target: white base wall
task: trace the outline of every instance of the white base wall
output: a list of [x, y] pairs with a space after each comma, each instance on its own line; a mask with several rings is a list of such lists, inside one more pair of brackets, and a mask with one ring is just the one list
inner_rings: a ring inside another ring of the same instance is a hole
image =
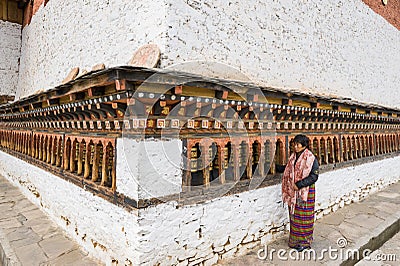
[[0, 20], [0, 83], [0, 94], [13, 95], [16, 93], [18, 77], [19, 62], [21, 45], [21, 25], [18, 24]]
[[[230, 196], [219, 198], [200, 204], [176, 208], [176, 203], [172, 202], [155, 206], [139, 211], [141, 231], [146, 233], [140, 235], [140, 243], [146, 243], [147, 254], [141, 262], [145, 265], [169, 265], [174, 264], [185, 265], [203, 262], [207, 265], [211, 265], [221, 258], [233, 257], [247, 252], [251, 248], [269, 241], [283, 233], [288, 224], [288, 214], [287, 207], [284, 208], [281, 202], [281, 185], [276, 185]], [[390, 184], [400, 180], [400, 156], [392, 158], [321, 174], [316, 184], [316, 210], [318, 218], [345, 205], [359, 200], [369, 194], [379, 190]]]
[[116, 171], [117, 177], [117, 191], [135, 200], [161, 197], [182, 192], [181, 184], [182, 182], [182, 141], [178, 139], [162, 140], [156, 139], [136, 140], [129, 138], [117, 138], [117, 167]]
[[[132, 262], [133, 265], [185, 265], [203, 262], [208, 266], [222, 258], [228, 258], [246, 253], [248, 249], [272, 240], [283, 233], [288, 224], [288, 212], [281, 202], [281, 186], [277, 185], [211, 200], [205, 203], [182, 206], [177, 206], [177, 202], [169, 202], [133, 212], [128, 212], [62, 179], [3, 152], [0, 152], [0, 173], [20, 188], [27, 197], [46, 212], [73, 238], [79, 243], [92, 255], [111, 265], [113, 259], [117, 259], [120, 264]], [[400, 164], [400, 156], [392, 158], [321, 174], [316, 184], [316, 210], [319, 217], [344, 205], [359, 199], [388, 185], [400, 180], [399, 168]], [[86, 234], [85, 241], [81, 238]], [[68, 218], [69, 225], [65, 224]], [[93, 243], [98, 243], [96, 248]], [[40, 196], [36, 197], [37, 192]]]
[[62, 179], [39, 168], [0, 151], [0, 174], [6, 178], [15, 185], [19, 187], [25, 196], [50, 216], [52, 220], [64, 229], [69, 236], [77, 241], [90, 255], [99, 259], [108, 265], [112, 265], [112, 260], [116, 260], [122, 265], [131, 263], [138, 266], [141, 252], [138, 239], [139, 229], [137, 212], [129, 212]]
[[324, 215], [332, 211], [336, 211], [340, 207], [353, 202], [357, 202], [361, 200], [369, 194], [378, 191], [391, 184], [400, 180], [400, 156], [395, 157], [370, 163], [328, 172], [321, 175], [317, 183], [316, 198], [316, 206], [317, 218], [320, 218]]
[[[204, 261], [208, 263], [216, 263], [221, 253], [223, 259], [231, 257], [237, 252], [239, 247], [242, 252], [248, 250], [244, 247], [253, 247], [259, 243], [255, 242], [264, 236], [264, 240], [269, 240], [279, 235], [279, 231], [283, 232], [287, 219], [287, 210], [280, 201], [280, 185], [268, 187], [212, 200], [205, 203], [176, 208], [176, 202], [170, 202], [138, 211], [140, 218], [139, 224], [145, 234], [140, 235], [140, 242], [148, 244], [147, 250], [142, 261], [143, 265], [154, 265], [161, 263], [160, 265], [171, 265], [175, 264], [184, 265]], [[271, 234], [272, 229], [277, 232]]]

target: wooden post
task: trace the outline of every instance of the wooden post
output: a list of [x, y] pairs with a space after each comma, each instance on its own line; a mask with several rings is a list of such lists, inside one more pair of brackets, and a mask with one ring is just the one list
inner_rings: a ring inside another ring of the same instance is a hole
[[9, 1], [5, 0], [2, 0], [2, 4], [3, 10], [1, 10], [2, 14], [2, 16], [3, 20], [7, 20], [8, 18], [8, 4], [7, 2]]
[[387, 152], [387, 142], [386, 135], [383, 135], [382, 138], [383, 147], [382, 151], [383, 149], [383, 154], [386, 154]]
[[369, 146], [368, 139], [368, 135], [365, 135], [364, 138], [364, 151], [365, 157], [368, 157], [369, 155]]
[[210, 165], [209, 150], [209, 146], [207, 143], [202, 145], [202, 153], [201, 155], [203, 164], [203, 184], [206, 186], [204, 187], [209, 187], [210, 185], [210, 171], [209, 169]]
[[112, 191], [116, 192], [116, 156], [115, 145], [115, 141], [114, 144], [111, 146], [112, 150], [112, 154], [113, 154], [111, 162], [112, 167], [111, 176], [112, 180], [111, 181], [111, 187]]
[[321, 148], [320, 139], [317, 139], [317, 152], [319, 164], [320, 165], [322, 164], [321, 153]]
[[19, 136], [18, 135], [19, 143], [19, 150], [17, 150], [21, 153], [23, 153], [23, 148], [24, 148], [23, 144], [24, 144], [23, 134], [18, 134]]
[[341, 135], [338, 135], [337, 142], [337, 157], [338, 155], [337, 161], [339, 162], [343, 162], [343, 146], [342, 142]]
[[347, 147], [349, 148], [348, 152], [349, 151], [348, 159], [351, 160], [354, 158], [353, 153], [354, 146], [352, 141], [351, 138], [348, 138], [347, 141]]
[[23, 153], [25, 152], [25, 134], [21, 133], [20, 136], [20, 152]]
[[275, 157], [276, 151], [276, 146], [275, 141], [274, 139], [270, 139], [267, 144], [269, 145], [269, 149], [268, 158], [270, 167], [270, 171], [273, 176], [276, 172], [276, 165], [275, 167], [276, 159], [276, 155]]
[[51, 158], [52, 144], [52, 138], [48, 138], [47, 149], [46, 163], [50, 163], [51, 162]]
[[34, 135], [32, 133], [31, 137], [30, 148], [30, 153], [29, 155], [34, 158], [35, 156], [35, 149], [36, 151], [35, 147], [36, 139]]
[[385, 137], [385, 153], [389, 153], [390, 151], [390, 142], [389, 137], [387, 134]]
[[247, 155], [246, 170], [247, 178], [250, 179], [252, 178], [252, 172], [253, 156], [253, 152], [252, 143], [248, 143], [247, 146]]
[[375, 155], [376, 155], [380, 154], [380, 138], [379, 136], [375, 136], [374, 140], [375, 144], [374, 142], [375, 146], [374, 144], [375, 151]]
[[322, 139], [324, 140], [323, 144], [323, 148], [321, 149], [323, 149], [324, 157], [324, 162], [322, 163], [327, 164], [329, 163], [329, 161], [327, 149], [327, 139], [326, 141], [323, 137]]
[[359, 153], [360, 149], [359, 142], [359, 138], [358, 136], [354, 138], [354, 151], [355, 159], [360, 158], [360, 154]]
[[333, 138], [328, 142], [327, 143], [328, 147], [328, 151], [330, 151], [330, 158], [328, 156], [328, 158], [327, 162], [330, 163], [330, 160], [329, 159], [331, 159], [332, 163], [335, 163], [336, 159], [335, 152], [335, 150], [333, 142]]
[[43, 140], [42, 145], [42, 161], [45, 162], [46, 162], [47, 158], [47, 152], [48, 138], [46, 142], [46, 136]]
[[108, 150], [108, 146], [104, 145], [103, 148], [102, 168], [101, 181], [101, 185], [104, 186], [108, 181], [108, 177], [107, 173], [108, 163], [109, 155]]
[[344, 137], [344, 141], [342, 137], [342, 146], [343, 147], [342, 151], [343, 157], [343, 161], [347, 161], [348, 159], [348, 146], [347, 139], [348, 138]]
[[81, 175], [83, 171], [83, 158], [84, 144], [82, 140], [79, 144], [78, 158], [77, 167], [77, 175]]
[[20, 133], [18, 139], [19, 137], [19, 150], [17, 150], [21, 153], [23, 153], [24, 145], [24, 137], [22, 133]]
[[369, 155], [369, 142], [368, 135], [365, 135], [364, 138], [365, 138], [364, 141], [365, 157], [368, 157]]
[[70, 161], [69, 162], [70, 164], [69, 169], [71, 172], [75, 172], [76, 168], [75, 170], [75, 165], [76, 149], [76, 143], [74, 140], [71, 145]]
[[258, 169], [260, 177], [264, 177], [266, 175], [265, 172], [264, 165], [265, 167], [265, 146], [263, 142], [261, 142], [260, 145], [260, 153], [258, 163]]
[[91, 148], [92, 146], [88, 140], [86, 147], [85, 165], [84, 168], [84, 177], [85, 179], [89, 178], [90, 172], [90, 163], [92, 148]]
[[226, 182], [226, 178], [224, 164], [225, 153], [224, 150], [224, 144], [223, 146], [219, 146], [218, 152], [218, 156], [219, 172], [220, 183], [223, 184]]
[[94, 149], [95, 147], [94, 152], [93, 160], [92, 171], [92, 181], [95, 182], [98, 180], [99, 175], [99, 171], [100, 153], [100, 149], [98, 145], [99, 144], [95, 144]]
[[184, 191], [190, 191], [191, 181], [191, 152], [192, 146], [190, 146], [189, 141], [185, 140], [187, 144], [186, 156], [186, 160], [183, 162], [185, 167], [184, 168], [183, 178], [182, 181], [182, 185], [184, 189]]
[[51, 159], [50, 164], [53, 165], [55, 164], [56, 158], [57, 148], [57, 144], [56, 137], [54, 137], [52, 141], [54, 143], [52, 144]]
[[43, 153], [42, 150], [43, 146], [42, 144], [43, 140], [43, 136], [42, 135], [39, 139], [38, 148], [38, 155], [37, 159], [41, 160], [42, 158]]
[[23, 154], [27, 154], [27, 136], [24, 132], [23, 137], [23, 152], [22, 150]]
[[234, 181], [236, 181], [240, 180], [240, 177], [239, 172], [240, 174], [239, 160], [238, 145], [237, 143], [233, 144], [232, 142], [231, 147], [231, 152], [233, 155], [233, 161], [234, 159], [233, 167], [234, 177]]
[[57, 146], [56, 161], [56, 165], [57, 167], [61, 167], [61, 147], [62, 139], [63, 138], [59, 137], [57, 142]]
[[16, 151], [19, 152], [20, 150], [20, 136], [19, 135], [21, 134], [17, 133], [16, 136]]
[[373, 133], [372, 135], [372, 139], [370, 139], [372, 148], [371, 151], [371, 152], [373, 156], [376, 155], [376, 137]]
[[64, 147], [63, 162], [63, 166], [64, 170], [68, 170], [69, 166], [70, 152], [71, 148], [69, 144], [68, 146], [68, 139], [66, 139], [64, 143]]

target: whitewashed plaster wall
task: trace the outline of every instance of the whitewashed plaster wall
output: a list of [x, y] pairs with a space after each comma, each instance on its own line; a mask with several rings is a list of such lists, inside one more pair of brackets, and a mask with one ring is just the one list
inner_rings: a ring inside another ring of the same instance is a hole
[[190, 0], [136, 1], [113, 0], [97, 2], [84, 0], [72, 1], [51, 0], [35, 14], [30, 25], [24, 28], [18, 97], [39, 90], [58, 85], [73, 67], [89, 67], [101, 62], [109, 66], [126, 64], [136, 48], [149, 42], [157, 43], [162, 50], [161, 67], [168, 67], [185, 62], [196, 60], [219, 62], [238, 69], [253, 80], [270, 86], [291, 88], [349, 97], [362, 101], [379, 103], [395, 107], [400, 106], [400, 97], [391, 97], [397, 90], [397, 86], [400, 82], [400, 55], [397, 47], [400, 42], [400, 32], [368, 7], [361, 0], [347, 1], [336, 0], [326, 1], [309, 0], [297, 1], [284, 0], [280, 1], [251, 0], [247, 1], [205, 0], [201, 1]]
[[392, 97], [397, 91], [400, 80], [400, 54], [397, 47], [400, 42], [400, 32], [368, 7], [360, 0], [347, 1], [337, 0], [324, 1], [312, 0], [293, 1], [289, 0], [254, 0], [246, 1], [206, 0], [202, 1], [192, 0], [166, 0], [169, 4], [167, 17], [169, 26], [167, 31], [162, 66], [193, 60], [218, 61], [239, 69], [253, 80], [271, 86], [291, 88], [348, 97], [367, 102], [374, 102], [395, 107], [400, 106], [400, 97]]
[[[145, 209], [139, 211], [139, 225], [141, 229], [140, 242], [145, 244], [146, 251], [141, 262], [145, 265], [174, 265], [193, 265], [202, 262], [206, 265], [211, 265], [221, 258], [226, 258], [246, 253], [249, 249], [267, 242], [282, 234], [288, 223], [288, 212], [281, 202], [281, 185], [276, 185], [230, 196], [218, 198], [204, 203], [176, 208], [176, 202], [170, 202]], [[397, 169], [400, 167], [400, 156], [392, 158], [321, 174], [316, 184], [316, 212], [318, 218], [347, 204], [358, 201], [370, 193], [375, 192], [390, 184], [400, 180], [400, 175]]]
[[162, 1], [143, 0], [137, 1], [114, 0], [100, 1], [78, 0], [74, 1], [52, 0], [45, 5], [39, 8], [38, 12], [34, 15], [30, 24], [23, 29], [22, 40], [21, 69], [18, 84], [20, 89], [17, 94], [18, 98], [31, 94], [37, 90], [46, 89], [59, 85], [73, 67], [77, 67], [89, 69], [96, 64], [105, 63], [107, 67], [119, 65], [126, 65], [131, 58], [135, 50], [140, 46], [151, 42], [156, 43], [163, 48], [163, 38], [166, 20], [164, 9], [166, 4]]
[[13, 95], [16, 93], [18, 77], [19, 60], [20, 56], [21, 40], [21, 25], [18, 24], [0, 20], [0, 83], [0, 94]]
[[176, 194], [181, 192], [182, 174], [181, 164], [182, 158], [182, 141], [178, 139], [162, 140], [157, 139], [137, 140], [129, 138], [118, 138], [117, 141], [117, 191], [135, 200], [153, 198]]

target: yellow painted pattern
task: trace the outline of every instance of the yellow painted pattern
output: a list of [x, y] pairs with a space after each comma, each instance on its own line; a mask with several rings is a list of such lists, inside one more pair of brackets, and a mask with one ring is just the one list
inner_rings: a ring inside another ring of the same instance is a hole
[[309, 102], [297, 101], [294, 100], [292, 103], [294, 107], [295, 106], [308, 108], [312, 107], [311, 106]]
[[182, 95], [185, 96], [198, 96], [214, 98], [215, 96], [215, 91], [211, 89], [202, 88], [187, 86], [183, 86]]
[[269, 104], [280, 104], [278, 105], [282, 104], [282, 99], [278, 98], [274, 98], [266, 97], [267, 100]]
[[351, 112], [351, 108], [349, 108], [341, 107], [340, 110], [342, 112]]
[[332, 110], [332, 106], [328, 104], [320, 104], [319, 109], [328, 110]]

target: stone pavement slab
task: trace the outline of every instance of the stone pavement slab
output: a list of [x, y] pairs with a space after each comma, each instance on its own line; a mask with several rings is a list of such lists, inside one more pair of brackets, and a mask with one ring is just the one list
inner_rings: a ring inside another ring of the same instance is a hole
[[[361, 201], [347, 205], [339, 209], [334, 213], [328, 214], [315, 222], [314, 235], [314, 241], [312, 245], [312, 249], [305, 252], [299, 253], [287, 246], [288, 238], [288, 234], [286, 231], [283, 237], [265, 245], [260, 244], [253, 249], [247, 254], [231, 260], [219, 261], [217, 265], [313, 265], [354, 265], [357, 261], [362, 260], [356, 265], [399, 265], [400, 236], [399, 232], [400, 228], [400, 181], [380, 191], [373, 194]], [[375, 251], [370, 257], [376, 256], [378, 252], [389, 254], [397, 254], [397, 261], [386, 261], [382, 262], [372, 261], [376, 264], [365, 264], [371, 262], [362, 259], [362, 254], [368, 250]], [[353, 259], [349, 256], [355, 251], [360, 255], [359, 259]]]
[[21, 192], [4, 178], [0, 175], [0, 265], [102, 265], [101, 263], [92, 258], [88, 257], [88, 253], [81, 249], [78, 244], [66, 236], [60, 228], [46, 216], [43, 212], [27, 199], [23, 196]]

